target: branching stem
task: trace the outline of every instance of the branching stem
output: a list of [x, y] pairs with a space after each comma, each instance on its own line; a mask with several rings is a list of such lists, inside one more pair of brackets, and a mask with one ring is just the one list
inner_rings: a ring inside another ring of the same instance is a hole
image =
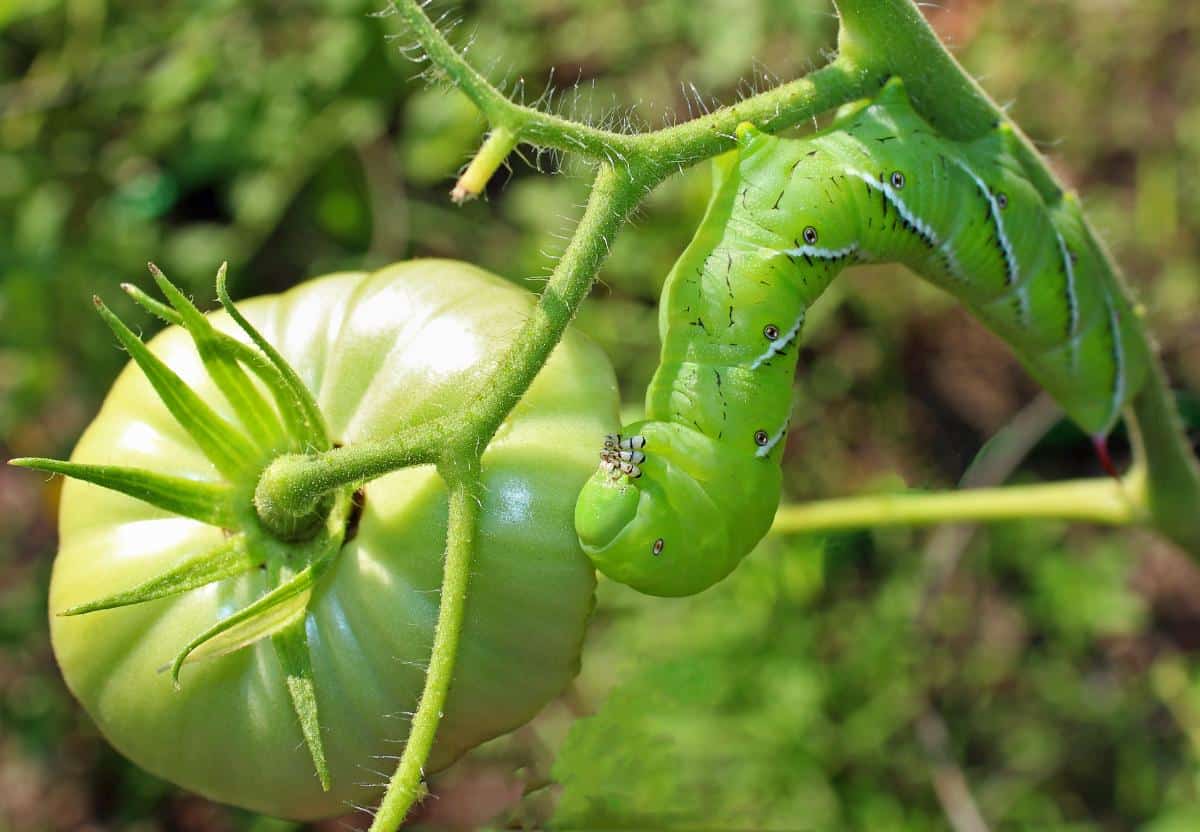
[[671, 169], [701, 161], [733, 147], [735, 126], [747, 120], [769, 133], [789, 127], [835, 107], [867, 95], [880, 87], [886, 78], [843, 57], [807, 75], [704, 116], [661, 130], [636, 135], [603, 130], [514, 102], [497, 89], [452, 46], [414, 0], [400, 0], [394, 7], [407, 32], [414, 38], [432, 65], [470, 98], [494, 128], [503, 128], [519, 140], [539, 147], [571, 152], [618, 167], [640, 164]]

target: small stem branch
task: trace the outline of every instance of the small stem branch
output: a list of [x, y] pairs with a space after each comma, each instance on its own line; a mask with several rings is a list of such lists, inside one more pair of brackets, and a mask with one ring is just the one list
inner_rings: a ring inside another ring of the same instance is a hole
[[449, 487], [449, 501], [447, 546], [436, 631], [424, 687], [401, 758], [370, 828], [370, 832], [391, 832], [400, 826], [412, 805], [424, 794], [424, 766], [433, 744], [453, 676], [465, 611], [470, 570], [478, 524], [482, 488], [477, 465], [467, 470], [442, 470]]
[[467, 168], [458, 179], [451, 193], [451, 200], [460, 205], [478, 196], [507, 157], [517, 145], [517, 138], [514, 133], [505, 127], [499, 126], [493, 129]]
[[1135, 484], [1111, 479], [1089, 479], [1022, 486], [970, 489], [958, 491], [870, 495], [782, 506], [777, 513], [771, 532], [777, 534], [809, 533], [886, 526], [920, 526], [951, 522], [992, 522], [1020, 519], [1059, 519], [1113, 525], [1126, 525], [1142, 520]]
[[625, 134], [599, 129], [513, 102], [487, 81], [445, 38], [415, 0], [401, 0], [395, 6], [399, 16], [433, 65], [466, 93], [495, 128], [504, 128], [516, 139], [540, 146], [578, 153], [617, 166], [646, 163], [673, 168], [701, 161], [734, 147], [736, 124], [746, 120], [769, 132], [786, 128], [878, 89], [886, 77], [858, 66], [847, 59], [840, 59], [803, 77], [696, 119], [671, 127], [642, 134]]
[[416, 39], [429, 61], [468, 96], [494, 127], [504, 127], [523, 138], [563, 150], [580, 152], [596, 159], [614, 159], [629, 155], [631, 148], [631, 136], [598, 129], [515, 103], [498, 90], [451, 45], [424, 12], [417, 0], [400, 0], [394, 7], [408, 32]]

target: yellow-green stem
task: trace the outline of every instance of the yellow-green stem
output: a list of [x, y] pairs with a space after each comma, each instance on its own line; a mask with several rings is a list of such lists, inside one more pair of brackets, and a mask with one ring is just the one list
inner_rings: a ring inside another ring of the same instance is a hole
[[921, 526], [952, 522], [992, 522], [1020, 519], [1057, 519], [1111, 525], [1125, 525], [1143, 520], [1146, 511], [1140, 501], [1139, 477], [1128, 480], [1102, 478], [1037, 484], [938, 492], [907, 492], [859, 496], [800, 504], [782, 505], [778, 511], [771, 529], [774, 534], [814, 533], [887, 526]]
[[467, 168], [460, 176], [451, 192], [451, 198], [456, 204], [460, 204], [479, 195], [495, 173], [516, 146], [518, 140], [515, 134], [502, 125], [492, 130]]

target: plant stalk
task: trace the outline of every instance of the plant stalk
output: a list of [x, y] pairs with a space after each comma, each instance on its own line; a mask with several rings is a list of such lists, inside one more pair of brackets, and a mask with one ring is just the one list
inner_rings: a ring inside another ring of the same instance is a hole
[[1103, 478], [927, 493], [908, 492], [860, 496], [780, 506], [771, 529], [772, 534], [791, 534], [825, 532], [887, 526], [922, 526], [953, 522], [993, 522], [1023, 519], [1054, 519], [1110, 525], [1127, 525], [1144, 519], [1144, 507], [1139, 505], [1137, 476], [1130, 481]]
[[454, 671], [465, 612], [471, 563], [474, 553], [482, 491], [478, 468], [471, 466], [467, 471], [450, 475], [442, 471], [449, 487], [449, 500], [447, 542], [439, 609], [433, 646], [424, 687], [401, 758], [370, 828], [371, 832], [397, 829], [414, 803], [424, 795], [424, 765], [429, 756], [444, 709]]

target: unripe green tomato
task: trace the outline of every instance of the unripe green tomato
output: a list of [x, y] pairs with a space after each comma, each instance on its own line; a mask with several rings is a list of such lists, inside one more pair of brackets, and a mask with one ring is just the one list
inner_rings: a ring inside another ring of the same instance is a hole
[[[135, 586], [222, 540], [223, 531], [86, 483], [69, 479], [62, 490], [59, 550], [49, 591], [53, 647], [68, 684], [112, 744], [144, 768], [212, 799], [277, 816], [308, 819], [345, 813], [350, 803], [370, 803], [397, 755], [401, 752], [424, 680], [439, 601], [447, 515], [445, 487], [431, 466], [401, 470], [368, 483], [358, 528], [312, 593], [306, 626], [332, 789], [321, 789], [270, 640], [183, 667], [178, 692], [162, 669], [189, 639], [265, 592], [262, 569], [172, 597], [73, 617], [57, 616], [64, 609]], [[594, 572], [577, 543], [572, 518], [576, 494], [594, 468], [597, 439], [617, 424], [617, 391], [611, 367], [599, 349], [579, 333], [569, 332], [484, 454], [484, 497], [457, 669], [427, 771], [443, 768], [469, 748], [525, 723], [575, 675], [594, 590]], [[283, 354], [315, 396], [334, 440], [344, 445], [390, 436], [400, 429], [458, 411], [533, 310], [534, 296], [475, 267], [453, 261], [427, 260], [396, 264], [379, 272], [338, 274], [310, 281], [284, 294], [251, 300], [238, 307]], [[76, 462], [130, 466], [201, 480], [216, 480], [217, 472], [157, 398], [143, 371], [131, 363], [118, 379], [71, 457]], [[208, 377], [186, 332], [173, 326], [151, 341], [151, 349], [231, 422], [237, 417]], [[218, 329], [244, 338], [223, 312], [211, 316]]]

